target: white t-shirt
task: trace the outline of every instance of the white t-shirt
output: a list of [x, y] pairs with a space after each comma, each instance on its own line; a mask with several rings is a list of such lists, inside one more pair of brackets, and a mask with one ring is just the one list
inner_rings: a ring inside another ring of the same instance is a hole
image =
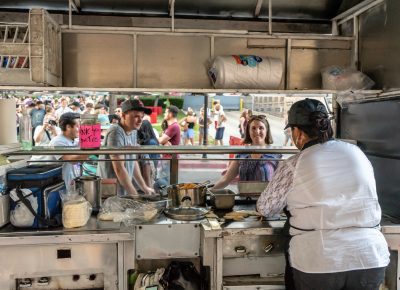
[[61, 115], [68, 112], [72, 112], [72, 110], [68, 107], [62, 108], [64, 107], [62, 107], [58, 108], [55, 112], [55, 115], [57, 119], [58, 120], [59, 120]]
[[[71, 183], [75, 178], [80, 176], [80, 167], [79, 163], [75, 162], [63, 162], [62, 165], [62, 171], [63, 179], [65, 183], [67, 190], [72, 190]], [[50, 141], [49, 146], [59, 146], [72, 147], [76, 147], [80, 144], [76, 140], [74, 141], [68, 138], [67, 138], [62, 134], [61, 134]], [[56, 155], [52, 156], [53, 160], [60, 160], [62, 157], [62, 155]]]
[[[35, 142], [35, 146], [47, 146], [53, 138], [57, 137], [52, 135], [51, 131], [48, 130], [49, 136], [45, 133], [47, 132], [44, 132], [40, 141], [41, 142]], [[43, 125], [40, 125], [36, 127], [34, 133], [34, 138], [36, 141], [36, 139], [40, 133], [43, 127]], [[56, 132], [57, 136], [60, 135], [61, 134], [61, 130], [59, 127], [55, 127]], [[49, 139], [49, 137], [50, 135], [51, 139]]]
[[220, 104], [220, 109], [217, 111], [218, 110], [214, 110], [213, 116], [214, 114], [214, 121], [218, 121], [219, 119], [219, 117], [221, 113], [224, 114], [223, 106], [221, 105]]
[[282, 210], [286, 205], [292, 216], [290, 220], [290, 233], [292, 237], [289, 250], [291, 266], [300, 271], [308, 273], [330, 273], [384, 267], [389, 264], [389, 253], [387, 244], [379, 228], [381, 217], [381, 211], [378, 201], [374, 175], [372, 166], [363, 152], [356, 146], [340, 141], [329, 141], [323, 144], [317, 144], [305, 149], [301, 152], [280, 164], [267, 188], [261, 195], [257, 203], [258, 211], [267, 216], [272, 216]]

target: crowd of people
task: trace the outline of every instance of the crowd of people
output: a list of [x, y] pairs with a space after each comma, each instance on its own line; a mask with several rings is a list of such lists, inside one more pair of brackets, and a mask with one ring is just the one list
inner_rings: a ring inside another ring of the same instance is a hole
[[[63, 97], [59, 99], [40, 99], [34, 100], [30, 98], [17, 99], [17, 129], [25, 116], [30, 119], [33, 146], [62, 146], [75, 147], [79, 146], [79, 131], [80, 121], [84, 120], [87, 115], [95, 114], [101, 125], [102, 146], [117, 147], [143, 145], [168, 146], [195, 144], [195, 126], [199, 126], [199, 143], [203, 143], [204, 133], [204, 126], [208, 126], [212, 123], [209, 116], [205, 122], [204, 109], [200, 109], [199, 118], [193, 109], [188, 108], [184, 118], [178, 121], [178, 116], [181, 110], [175, 106], [170, 105], [165, 109], [161, 133], [157, 132], [153, 127], [150, 121], [151, 110], [145, 107], [138, 97], [126, 100], [110, 114], [109, 107], [109, 99], [102, 97], [97, 99], [87, 98], [75, 98]], [[124, 155], [97, 156], [101, 159], [110, 159], [112, 162], [97, 162], [97, 166], [91, 174], [96, 174], [103, 178], [116, 178], [118, 182], [118, 194], [123, 195], [137, 196], [139, 193], [154, 194], [154, 188], [159, 189], [164, 185], [169, 184], [169, 166], [168, 161], [158, 160], [159, 154], [141, 154], [135, 162], [136, 156], [130, 154]], [[82, 174], [83, 160], [87, 159], [88, 155], [39, 156], [35, 154], [30, 161], [39, 162], [63, 160], [72, 162], [63, 162], [63, 178], [68, 189], [72, 189], [73, 180]], [[163, 158], [169, 158], [168, 154], [164, 154]], [[219, 111], [218, 105], [215, 112]]]
[[[223, 145], [224, 136], [227, 119], [221, 102], [216, 100], [208, 114], [201, 108], [198, 116], [192, 108], [188, 107], [184, 117], [178, 120], [178, 116], [182, 110], [173, 105], [169, 105], [165, 110], [160, 132], [154, 129], [150, 121], [151, 110], [145, 107], [140, 99], [136, 96], [131, 100], [126, 100], [110, 114], [109, 107], [109, 101], [107, 97], [91, 98], [74, 98], [64, 97], [57, 99], [33, 100], [29, 98], [17, 100], [17, 116], [20, 121], [25, 115], [30, 117], [32, 136], [32, 141], [35, 146], [79, 146], [78, 141], [80, 120], [84, 119], [86, 115], [96, 114], [101, 125], [102, 139], [102, 146], [117, 147], [143, 145], [164, 146], [195, 145], [195, 129], [198, 125], [198, 144], [202, 146], [206, 127], [208, 132], [212, 125], [215, 132], [214, 145]], [[122, 195], [136, 195], [140, 193], [151, 194], [169, 183], [169, 161], [157, 160], [161, 156], [157, 154], [143, 154], [138, 157], [139, 162], [133, 161], [137, 156], [131, 155], [117, 155], [99, 156], [100, 159], [110, 159], [112, 162], [98, 162], [97, 168], [90, 172], [104, 178], [116, 178], [118, 182], [118, 192]], [[265, 155], [260, 156], [246, 155], [239, 158], [247, 158], [249, 162], [230, 162], [227, 171], [216, 184], [216, 188], [227, 186], [238, 174], [241, 180], [250, 180], [269, 181], [278, 163], [270, 161], [261, 162], [257, 161], [251, 162], [251, 159], [270, 158], [275, 156]], [[242, 143], [249, 145], [272, 145], [272, 138], [269, 124], [265, 116], [252, 116], [251, 110], [244, 109], [240, 117], [239, 132], [242, 138]], [[82, 174], [81, 163], [77, 162], [64, 162], [64, 179], [67, 185], [73, 184], [74, 178]], [[50, 159], [75, 161], [87, 159], [87, 155], [66, 155], [62, 156], [33, 156], [32, 161], [45, 161]], [[171, 158], [168, 154], [163, 154], [163, 159]], [[255, 172], [253, 168], [261, 168]]]

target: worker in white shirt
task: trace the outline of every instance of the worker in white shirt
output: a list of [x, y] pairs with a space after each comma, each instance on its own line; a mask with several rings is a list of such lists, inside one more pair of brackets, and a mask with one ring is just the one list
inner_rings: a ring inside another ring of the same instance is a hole
[[[291, 128], [292, 140], [300, 152], [279, 165], [272, 180], [257, 202], [257, 210], [265, 216], [274, 216], [286, 208], [288, 213], [291, 239], [289, 244], [288, 257], [289, 263], [285, 278], [287, 285], [286, 289], [307, 290], [378, 290], [384, 279], [385, 268], [389, 262], [389, 253], [387, 244], [380, 230], [381, 212], [377, 196], [375, 180], [372, 166], [366, 156], [357, 146], [332, 139], [333, 132], [326, 108], [321, 102], [311, 99], [306, 99], [293, 104], [289, 111], [287, 128]], [[294, 282], [295, 288], [289, 283]]]

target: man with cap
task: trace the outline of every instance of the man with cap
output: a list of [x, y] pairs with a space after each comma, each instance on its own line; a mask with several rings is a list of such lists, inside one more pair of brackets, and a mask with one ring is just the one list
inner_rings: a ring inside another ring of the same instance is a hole
[[287, 128], [291, 128], [293, 142], [300, 152], [280, 164], [277, 169], [273, 178], [257, 202], [257, 210], [265, 216], [270, 217], [286, 209], [290, 238], [287, 260], [286, 289], [307, 290], [341, 290], [345, 289], [360, 290], [377, 290], [384, 279], [385, 269], [389, 262], [388, 246], [379, 228], [381, 217], [381, 211], [378, 201], [373, 168], [366, 156], [357, 146], [333, 139], [333, 132], [327, 110], [320, 101], [312, 99], [295, 102], [289, 110]]
[[70, 107], [72, 111], [72, 112], [81, 114], [82, 112], [80, 106], [81, 106], [79, 102], [77, 101], [75, 101], [71, 103]]
[[[59, 125], [61, 129], [61, 134], [51, 139], [49, 146], [77, 147], [79, 146], [79, 139], [80, 115], [72, 112], [68, 112], [61, 115], [59, 121]], [[67, 155], [50, 156], [46, 156], [51, 160], [67, 160], [71, 162], [62, 162], [62, 174], [64, 182], [68, 191], [73, 190], [73, 181], [75, 178], [80, 176], [80, 164], [76, 161], [87, 159], [88, 155], [73, 155], [65, 154]]]
[[[118, 181], [118, 195], [123, 195], [138, 196], [138, 193], [132, 182], [133, 177], [145, 194], [150, 194], [154, 193], [154, 189], [147, 186], [141, 174], [139, 166], [134, 154], [127, 154], [123, 155], [119, 154], [101, 156], [100, 159], [111, 159], [111, 162], [99, 162], [98, 169], [98, 174], [103, 178], [116, 178]], [[145, 108], [141, 102], [135, 99], [133, 100], [127, 100], [123, 102], [121, 107], [122, 111], [121, 120], [120, 124], [113, 124], [107, 132], [104, 141], [104, 146], [114, 147], [137, 146], [137, 131], [140, 127], [143, 119], [144, 113], [151, 114], [151, 109]]]

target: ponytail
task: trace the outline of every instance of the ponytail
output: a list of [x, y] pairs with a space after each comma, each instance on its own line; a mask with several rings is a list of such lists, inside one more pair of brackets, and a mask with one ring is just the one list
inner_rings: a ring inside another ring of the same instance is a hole
[[316, 139], [319, 143], [324, 143], [331, 139], [333, 136], [333, 131], [330, 120], [328, 114], [321, 112], [312, 112], [309, 117], [311, 122], [311, 125], [307, 126], [296, 126], [305, 133], [306, 133], [308, 137], [312, 139]]

